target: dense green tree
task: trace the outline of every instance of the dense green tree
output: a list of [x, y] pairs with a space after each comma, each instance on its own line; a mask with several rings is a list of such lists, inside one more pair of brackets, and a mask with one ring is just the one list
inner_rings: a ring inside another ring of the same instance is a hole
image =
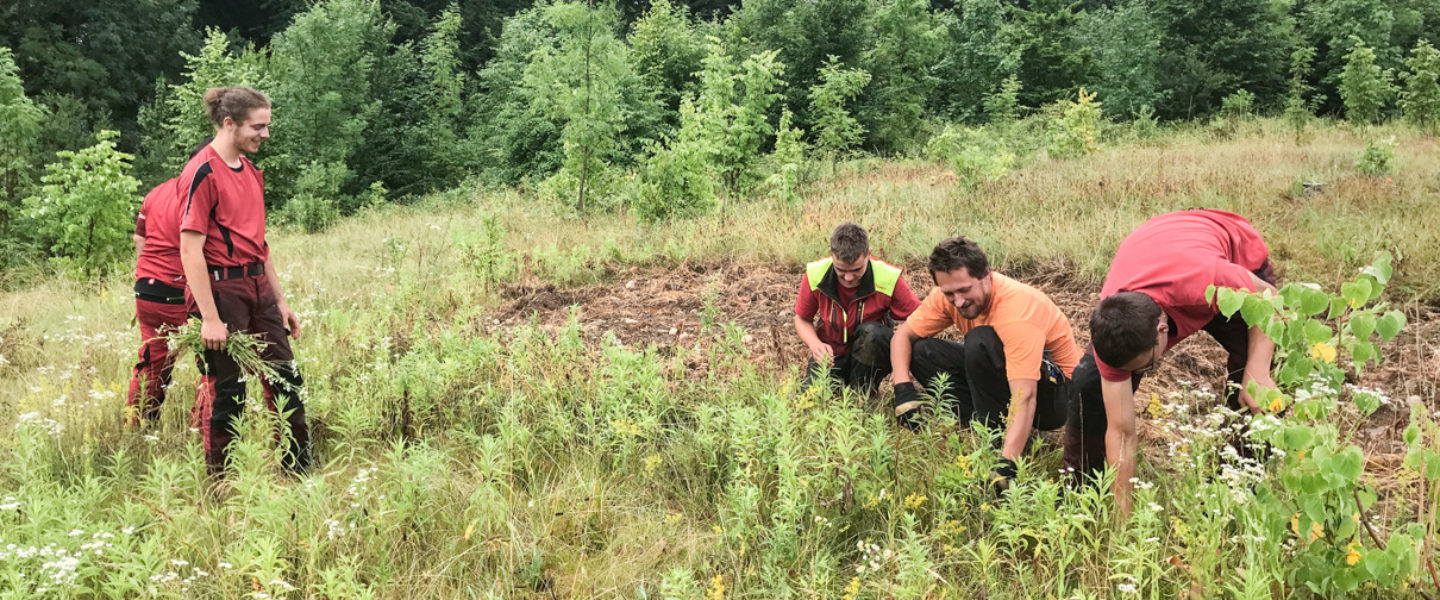
[[1440, 53], [1427, 40], [1421, 40], [1415, 46], [1406, 62], [1405, 84], [1401, 96], [1400, 105], [1407, 120], [1432, 133], [1440, 126]]
[[1312, 118], [1322, 99], [1314, 95], [1314, 88], [1309, 82], [1314, 57], [1316, 53], [1315, 48], [1303, 45], [1292, 53], [1289, 84], [1283, 113], [1283, 117], [1295, 136], [1296, 144], [1303, 142], [1306, 128]]
[[[864, 95], [863, 108], [858, 112], [872, 134], [877, 148], [883, 151], [904, 151], [913, 149], [922, 130], [925, 108], [939, 81], [931, 72], [940, 59], [945, 41], [945, 27], [931, 11], [929, 0], [880, 0], [872, 18], [873, 44], [863, 57], [862, 67], [874, 78]], [[822, 118], [818, 115], [811, 119], [817, 132], [821, 126]]]
[[[364, 174], [355, 182], [348, 163], [364, 146], [367, 125], [380, 108], [372, 86], [372, 75], [387, 53], [395, 27], [382, 14], [377, 0], [320, 0], [294, 19], [290, 26], [272, 41], [268, 73], [273, 82], [269, 92], [272, 98], [275, 136], [262, 150], [264, 166], [269, 169], [266, 200], [277, 206], [299, 191], [295, 186], [302, 181], [323, 182], [326, 188], [306, 191], [318, 197], [333, 200], [346, 209], [353, 208], [359, 192], [375, 179], [374, 174]], [[301, 177], [308, 168], [325, 172], [323, 177]]]
[[627, 39], [631, 49], [630, 55], [635, 71], [641, 78], [649, 95], [656, 99], [665, 111], [665, 131], [673, 131], [678, 125], [678, 108], [682, 98], [695, 92], [698, 74], [705, 54], [704, 41], [690, 21], [686, 7], [673, 5], [669, 0], [656, 0], [649, 9], [634, 25]]
[[44, 245], [50, 249], [53, 260], [87, 278], [103, 272], [130, 254], [130, 235], [139, 198], [137, 194], [139, 182], [128, 174], [131, 156], [116, 150], [117, 131], [99, 132], [96, 145], [76, 152], [61, 151], [57, 162], [47, 165], [38, 194], [25, 200], [25, 216]]
[[1134, 117], [1144, 106], [1155, 107], [1164, 99], [1159, 83], [1158, 62], [1162, 43], [1163, 33], [1144, 0], [1126, 0], [1111, 7], [1103, 7], [1087, 13], [1076, 25], [1076, 35], [1081, 46], [1093, 56], [1093, 78], [1086, 86], [1104, 100], [1108, 112], [1119, 117]]
[[1374, 52], [1370, 47], [1356, 43], [1347, 58], [1346, 64], [1340, 76], [1339, 93], [1344, 103], [1347, 120], [1363, 124], [1379, 123], [1394, 91], [1392, 80], [1392, 72], [1377, 65]]
[[716, 141], [707, 137], [704, 124], [690, 98], [682, 98], [678, 112], [680, 124], [675, 137], [650, 143], [647, 149], [647, 158], [640, 170], [640, 186], [633, 206], [634, 214], [643, 221], [654, 222], [706, 213], [715, 208], [717, 197], [717, 182], [715, 158], [719, 151]]
[[[794, 112], [797, 124], [806, 129], [813, 129], [813, 119], [809, 113], [808, 91], [818, 82], [820, 70], [829, 56], [837, 56], [843, 65], [861, 65], [864, 52], [871, 47], [870, 13], [873, 3], [868, 0], [746, 0], [729, 20], [730, 32], [726, 40], [737, 56], [759, 55], [774, 50], [778, 51], [777, 60], [786, 65], [783, 79], [785, 94], [784, 105]], [[776, 105], [769, 115], [778, 119], [780, 107]]]
[[12, 234], [12, 222], [18, 211], [21, 201], [29, 191], [37, 153], [35, 138], [46, 115], [45, 110], [27, 97], [10, 49], [0, 45], [0, 139], [6, 140], [4, 144], [0, 144], [0, 240], [9, 240]]
[[712, 39], [700, 79], [700, 91], [696, 104], [696, 115], [702, 135], [713, 142], [713, 162], [721, 179], [723, 189], [730, 199], [748, 192], [758, 177], [753, 168], [760, 158], [763, 145], [768, 142], [773, 132], [768, 116], [772, 107], [783, 98], [785, 64], [777, 59], [779, 52], [774, 50], [752, 55], [738, 64], [720, 39]]
[[540, 48], [558, 44], [558, 33], [543, 14], [544, 3], [506, 20], [495, 57], [478, 73], [479, 93], [471, 102], [478, 121], [469, 136], [480, 145], [481, 156], [479, 164], [485, 177], [494, 184], [513, 184], [525, 177], [547, 176], [558, 168], [563, 154], [558, 140], [561, 124], [529, 102], [519, 85], [534, 53]]
[[[1303, 3], [1299, 15], [1298, 28], [1306, 43], [1317, 47], [1316, 67], [1322, 89], [1329, 93], [1338, 91], [1340, 76], [1354, 48], [1359, 45], [1367, 46], [1375, 54], [1377, 63], [1383, 68], [1397, 68], [1404, 48], [1391, 46], [1390, 42], [1395, 22], [1394, 2], [1390, 0], [1310, 0]], [[1339, 94], [1330, 94], [1338, 101]], [[1331, 109], [1338, 109], [1339, 105], [1332, 105]]]
[[1019, 72], [1024, 88], [1021, 93], [1021, 103], [1031, 106], [1040, 106], [1073, 96], [1076, 89], [1090, 80], [1093, 59], [1091, 50], [1081, 45], [1074, 35], [1077, 26], [1085, 16], [1082, 3], [1078, 0], [1037, 0], [1012, 10], [1017, 40], [1022, 49]]
[[626, 46], [618, 37], [618, 14], [613, 4], [589, 5], [579, 2], [561, 2], [543, 8], [545, 16], [559, 34], [558, 46], [540, 46], [523, 74], [524, 93], [544, 115], [561, 124], [561, 138], [564, 160], [552, 183], [575, 198], [577, 209], [584, 212], [588, 194], [602, 197], [611, 156], [624, 147], [619, 138], [628, 115], [623, 97], [623, 87], [636, 85]]
[[1222, 98], [1240, 88], [1251, 90], [1262, 106], [1279, 105], [1286, 88], [1286, 68], [1294, 47], [1293, 20], [1285, 9], [1286, 5], [1269, 0], [1152, 0], [1150, 14], [1156, 17], [1166, 34], [1160, 49], [1160, 87], [1166, 94], [1156, 112], [1164, 118], [1191, 118], [1210, 114], [1219, 109]]
[[[182, 51], [192, 51], [199, 46], [199, 36], [191, 23], [196, 7], [195, 0], [69, 0], [62, 3], [44, 0], [8, 0], [0, 4], [0, 43], [13, 49], [22, 78], [32, 99], [70, 97], [83, 103], [89, 113], [109, 115], [126, 134], [126, 144], [131, 146], [137, 109], [149, 99], [157, 77], [177, 74], [183, 64]], [[88, 130], [71, 150], [89, 144], [95, 132]], [[51, 110], [58, 116], [69, 111]]]
[[941, 58], [934, 71], [940, 81], [930, 101], [938, 113], [955, 120], [973, 120], [982, 114], [984, 99], [998, 89], [1003, 81], [1017, 73], [1022, 49], [1008, 20], [1008, 5], [1001, 0], [959, 0], [952, 11], [940, 12], [939, 16], [946, 29], [946, 42], [942, 49]]
[[811, 111], [816, 124], [816, 147], [831, 157], [832, 169], [840, 156], [854, 148], [862, 138], [865, 129], [846, 107], [846, 103], [859, 94], [871, 80], [871, 74], [862, 69], [844, 69], [838, 62], [838, 57], [831, 56], [821, 71], [820, 83], [810, 90]]

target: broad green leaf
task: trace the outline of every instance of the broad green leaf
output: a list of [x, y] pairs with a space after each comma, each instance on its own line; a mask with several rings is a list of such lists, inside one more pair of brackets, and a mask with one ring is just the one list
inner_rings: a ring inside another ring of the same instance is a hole
[[1374, 331], [1376, 327], [1376, 318], [1371, 314], [1362, 312], [1353, 314], [1349, 320], [1349, 325], [1352, 333], [1359, 341], [1366, 341]]
[[[1306, 289], [1299, 284], [1294, 282], [1284, 285], [1280, 290], [1280, 295], [1288, 306], [1299, 308], [1303, 305], [1304, 291]], [[1207, 295], [1207, 301], [1210, 299]]]
[[1329, 341], [1333, 335], [1331, 328], [1320, 321], [1316, 320], [1307, 320], [1304, 325], [1306, 341], [1310, 344], [1320, 343]]
[[1344, 313], [1347, 306], [1346, 300], [1342, 297], [1336, 297], [1330, 300], [1330, 308], [1326, 318], [1332, 320], [1337, 318]]
[[1375, 323], [1375, 328], [1383, 341], [1391, 341], [1403, 328], [1406, 324], [1406, 318], [1403, 312], [1393, 310], [1388, 312]]
[[1274, 310], [1273, 306], [1267, 301], [1252, 295], [1246, 295], [1244, 299], [1241, 311], [1246, 324], [1253, 326], [1261, 325], [1273, 314]]
[[1374, 344], [1370, 342], [1361, 342], [1355, 344], [1351, 349], [1352, 361], [1358, 369], [1363, 368], [1370, 360], [1378, 358], [1378, 350]]
[[1367, 488], [1358, 490], [1357, 493], [1360, 499], [1360, 506], [1361, 510], [1369, 510], [1378, 499], [1377, 493]]
[[1352, 485], [1358, 480], [1363, 470], [1363, 453], [1357, 446], [1349, 446], [1326, 462], [1326, 470], [1343, 478], [1345, 482]]
[[1362, 273], [1374, 277], [1377, 282], [1381, 284], [1387, 284], [1393, 273], [1391, 262], [1393, 258], [1389, 252], [1382, 251], [1374, 262], [1362, 270]]
[[1330, 297], [1322, 291], [1308, 288], [1301, 288], [1300, 294], [1301, 298], [1300, 308], [1303, 313], [1308, 316], [1313, 316], [1325, 311], [1329, 306]]
[[1213, 284], [1207, 286], [1205, 293], [1206, 301], [1208, 305], [1213, 305], [1215, 302], [1214, 296], [1215, 297], [1217, 291], [1217, 287]]
[[1283, 436], [1283, 443], [1286, 450], [1293, 451], [1304, 450], [1310, 448], [1314, 441], [1314, 432], [1312, 428], [1307, 426], [1291, 426], [1286, 429]]
[[1247, 294], [1228, 288], [1221, 288], [1218, 293], [1219, 297], [1218, 304], [1219, 311], [1228, 318], [1232, 316], [1241, 309]]
[[1417, 424], [1411, 423], [1403, 432], [1402, 437], [1407, 446], [1414, 446], [1415, 442], [1419, 439], [1420, 429]]

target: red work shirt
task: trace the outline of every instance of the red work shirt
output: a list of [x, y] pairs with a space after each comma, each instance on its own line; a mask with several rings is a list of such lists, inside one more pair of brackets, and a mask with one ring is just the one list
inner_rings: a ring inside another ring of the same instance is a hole
[[184, 274], [179, 253], [180, 209], [179, 178], [173, 178], [155, 187], [144, 198], [136, 221], [135, 234], [145, 240], [137, 261], [136, 280], [149, 279], [179, 288], [184, 286]]
[[[1150, 297], [1174, 323], [1166, 350], [1198, 331], [1219, 314], [1218, 307], [1205, 299], [1209, 285], [1255, 291], [1252, 273], [1262, 268], [1268, 259], [1268, 249], [1260, 235], [1246, 219], [1234, 213], [1207, 209], [1176, 212], [1154, 217], [1131, 232], [1118, 248], [1100, 295], [1102, 299], [1120, 292], [1140, 292]], [[1109, 381], [1128, 381], [1130, 372], [1106, 364], [1096, 356], [1096, 363], [1102, 377]]]
[[265, 212], [262, 174], [247, 158], [240, 156], [240, 168], [230, 168], [211, 146], [206, 146], [189, 161], [178, 180], [183, 199], [181, 230], [206, 233], [204, 256], [208, 266], [240, 266], [267, 261], [268, 247], [265, 238]]

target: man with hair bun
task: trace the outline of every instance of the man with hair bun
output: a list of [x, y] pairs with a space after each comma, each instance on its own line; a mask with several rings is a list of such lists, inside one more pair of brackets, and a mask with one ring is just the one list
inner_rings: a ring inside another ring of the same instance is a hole
[[1227, 405], [1259, 414], [1261, 408], [1244, 388], [1251, 383], [1273, 389], [1270, 370], [1275, 344], [1257, 328], [1248, 327], [1239, 315], [1227, 320], [1206, 295], [1209, 286], [1255, 291], [1274, 290], [1275, 277], [1264, 241], [1249, 222], [1237, 214], [1216, 210], [1188, 210], [1156, 216], [1133, 230], [1118, 247], [1100, 295], [1101, 301], [1090, 321], [1092, 343], [1076, 370], [1067, 423], [1064, 462], [1079, 484], [1098, 475], [1107, 462], [1117, 470], [1113, 489], [1120, 512], [1128, 514], [1138, 443], [1133, 395], [1143, 377], [1156, 369], [1164, 353], [1182, 340], [1203, 329], [1228, 351]]
[[808, 385], [821, 377], [833, 384], [850, 386], [868, 393], [873, 392], [888, 373], [889, 344], [895, 322], [904, 320], [920, 303], [904, 278], [901, 269], [872, 257], [866, 231], [856, 223], [845, 222], [833, 229], [830, 246], [831, 256], [809, 263], [802, 278], [795, 308], [794, 324], [798, 335], [810, 351], [804, 383]]
[[300, 335], [301, 321], [286, 302], [265, 236], [265, 210], [262, 174], [248, 158], [270, 135], [271, 108], [269, 98], [249, 87], [209, 88], [204, 98], [210, 120], [215, 126], [215, 140], [189, 161], [181, 175], [179, 188], [183, 198], [180, 228], [180, 253], [186, 276], [192, 312], [202, 319], [201, 338], [205, 347], [201, 388], [208, 401], [203, 402], [202, 429], [207, 468], [216, 477], [226, 468], [227, 447], [235, 435], [232, 424], [242, 409], [246, 391], [238, 364], [224, 349], [229, 331], [256, 335], [265, 344], [260, 356], [274, 368], [277, 377], [270, 381], [277, 408], [287, 413], [290, 435], [283, 462], [291, 472], [307, 472], [312, 462], [307, 421], [300, 393], [303, 384], [288, 338]]
[[[1034, 430], [1057, 430], [1064, 424], [1070, 377], [1081, 356], [1067, 317], [1045, 293], [990, 269], [986, 255], [976, 243], [961, 236], [942, 240], [931, 252], [928, 268], [936, 286], [922, 304], [895, 333], [891, 353], [895, 386], [894, 411], [899, 424], [915, 430], [920, 398], [915, 381], [930, 388], [933, 397], [953, 400], [952, 408], [963, 425], [976, 421], [992, 429], [1005, 428], [1004, 436], [999, 439], [1001, 456], [989, 482], [996, 494], [1003, 494], [1018, 474], [1016, 461], [1025, 450]], [[964, 336], [962, 343], [932, 337], [953, 326]], [[939, 386], [942, 373], [947, 384]]]

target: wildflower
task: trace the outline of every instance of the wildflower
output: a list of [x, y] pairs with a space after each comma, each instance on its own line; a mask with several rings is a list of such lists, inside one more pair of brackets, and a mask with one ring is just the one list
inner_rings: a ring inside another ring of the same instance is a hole
[[671, 512], [666, 514], [665, 519], [666, 524], [674, 525], [681, 522], [683, 518], [683, 514], [676, 512]]
[[1349, 551], [1345, 558], [1346, 564], [1349, 566], [1354, 566], [1361, 560], [1362, 556], [1356, 548], [1354, 543], [1351, 543], [1348, 547]]
[[1272, 400], [1268, 406], [1268, 410], [1273, 413], [1277, 413], [1284, 409], [1284, 403], [1281, 397], [1277, 395]]
[[715, 535], [724, 535], [724, 530], [718, 525], [714, 525], [712, 529]]
[[711, 581], [711, 587], [706, 591], [705, 600], [724, 600], [725, 586], [723, 576], [716, 574]]
[[652, 477], [662, 461], [662, 457], [658, 454], [654, 454], [652, 453], [643, 460], [643, 469], [646, 477]]
[[927, 499], [926, 495], [920, 495], [912, 493], [906, 497], [904, 502], [907, 507], [913, 510], [918, 509], [924, 504]]
[[842, 600], [855, 600], [858, 594], [860, 586], [860, 581], [859, 577], [852, 577], [852, 578], [846, 588], [846, 592]]
[[1152, 392], [1150, 396], [1150, 401], [1146, 409], [1147, 414], [1152, 418], [1157, 419], [1165, 416], [1165, 409], [1157, 393]]
[[0, 504], [0, 511], [6, 511], [17, 510], [20, 508], [20, 504], [13, 496], [6, 496], [4, 504]]
[[1336, 360], [1337, 352], [1335, 346], [1325, 342], [1317, 342], [1312, 345], [1310, 356], [1314, 359], [1333, 364]]

